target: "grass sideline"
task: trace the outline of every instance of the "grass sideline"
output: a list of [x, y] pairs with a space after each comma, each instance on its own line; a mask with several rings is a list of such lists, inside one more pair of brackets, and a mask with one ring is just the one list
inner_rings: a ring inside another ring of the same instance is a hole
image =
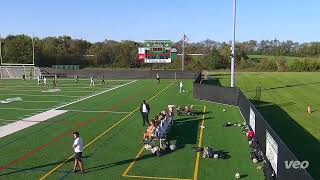
[[[169, 177], [180, 177], [184, 179], [193, 179], [197, 154], [191, 149], [199, 143], [201, 119], [204, 118], [206, 127], [203, 131], [203, 145], [210, 146], [230, 152], [232, 158], [225, 160], [199, 159], [198, 179], [204, 179], [210, 177], [221, 179], [233, 179], [235, 173], [247, 174], [249, 179], [263, 179], [262, 171], [257, 169], [248, 157], [248, 144], [245, 137], [241, 135], [241, 128], [226, 129], [221, 126], [225, 121], [239, 122], [243, 121], [238, 109], [234, 107], [194, 100], [192, 94], [192, 80], [183, 80], [188, 93], [178, 94], [178, 83], [170, 80], [163, 80], [160, 85], [153, 80], [140, 80], [131, 84], [61, 108], [65, 110], [74, 110], [53, 118], [49, 120], [0, 139], [0, 153], [5, 156], [0, 156], [0, 166], [7, 164], [14, 159], [58, 137], [56, 140], [27, 158], [0, 173], [0, 179], [37, 179], [53, 169], [63, 163], [59, 168], [51, 173], [48, 179], [99, 179], [103, 178], [114, 179], [129, 179], [121, 175], [136, 158], [136, 154], [141, 148], [141, 138], [145, 127], [141, 126], [141, 116], [139, 112], [135, 111], [130, 114], [131, 110], [136, 110], [142, 99], [152, 99], [149, 103], [151, 107], [151, 113], [150, 117], [155, 115], [169, 104], [176, 104], [180, 105], [195, 104], [198, 111], [202, 111], [201, 107], [206, 106], [205, 118], [201, 115], [193, 116], [176, 116], [173, 126], [173, 130], [169, 133], [172, 140], [179, 148], [175, 152], [167, 154], [159, 158], [155, 157], [147, 151], [142, 152], [140, 157], [130, 171], [130, 175], [143, 176], [152, 176], [162, 179]], [[86, 174], [72, 174], [72, 160], [66, 160], [72, 153], [72, 130], [77, 130], [84, 139], [86, 146], [84, 157]], [[40, 100], [47, 99], [54, 101], [64, 100], [60, 96], [50, 97], [36, 97]], [[19, 81], [0, 81], [0, 87], [7, 83], [11, 86]], [[33, 103], [30, 108], [38, 109], [41, 103]], [[6, 105], [13, 107], [19, 107], [21, 102]], [[64, 80], [65, 85], [73, 83], [72, 80]], [[16, 116], [27, 112], [18, 110]], [[29, 92], [35, 96], [42, 92]], [[113, 113], [111, 112], [129, 112], [129, 114]], [[63, 90], [57, 94], [65, 95]], [[26, 86], [34, 82], [25, 82]], [[83, 87], [88, 86], [84, 80]], [[34, 96], [27, 96], [32, 100]], [[84, 113], [78, 111], [92, 111]], [[211, 170], [213, 166], [217, 170]], [[224, 113], [222, 109], [228, 110]], [[40, 87], [31, 87], [35, 89]], [[3, 119], [1, 113], [0, 119]]]
[[[307, 169], [314, 178], [320, 179], [320, 172], [318, 167], [320, 167], [320, 158], [313, 154], [319, 154], [320, 150], [320, 104], [319, 100], [320, 86], [320, 72], [239, 72], [236, 74], [237, 86], [249, 97], [276, 132], [284, 141], [300, 160], [308, 160], [311, 166]], [[211, 72], [212, 77], [216, 79], [215, 83], [219, 85], [230, 86], [230, 74], [223, 72]], [[256, 91], [256, 86], [261, 86], [261, 101], [255, 101]], [[313, 111], [311, 114], [306, 113], [308, 104], [312, 107]]]

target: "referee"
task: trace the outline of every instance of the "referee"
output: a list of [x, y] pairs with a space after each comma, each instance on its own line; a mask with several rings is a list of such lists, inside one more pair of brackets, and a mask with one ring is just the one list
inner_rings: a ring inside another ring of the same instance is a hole
[[150, 124], [148, 119], [148, 115], [150, 111], [150, 107], [148, 103], [147, 104], [145, 100], [143, 100], [143, 102], [140, 107], [140, 111], [143, 118], [143, 126], [147, 125], [145, 124], [148, 123], [148, 126]]

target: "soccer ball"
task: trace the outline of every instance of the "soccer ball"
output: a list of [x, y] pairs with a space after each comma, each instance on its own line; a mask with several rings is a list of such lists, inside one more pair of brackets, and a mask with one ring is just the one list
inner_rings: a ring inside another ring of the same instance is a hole
[[242, 126], [240, 125], [242, 124], [238, 124], [238, 127]]
[[214, 157], [216, 159], [219, 157], [218, 154], [214, 154], [213, 158]]
[[238, 173], [236, 173], [235, 176], [236, 179], [239, 179], [240, 178], [240, 174]]
[[223, 112], [226, 112], [225, 108], [224, 110], [223, 108]]
[[169, 146], [169, 147], [171, 151], [175, 151], [176, 149], [176, 145], [172, 144]]

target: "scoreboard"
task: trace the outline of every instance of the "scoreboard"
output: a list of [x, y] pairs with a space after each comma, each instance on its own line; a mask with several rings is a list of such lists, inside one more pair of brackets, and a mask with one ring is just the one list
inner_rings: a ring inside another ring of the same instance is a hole
[[169, 40], [145, 40], [144, 45], [144, 47], [139, 47], [138, 50], [138, 60], [143, 62], [146, 63], [170, 63], [175, 60], [177, 56], [177, 52], [176, 48], [172, 47], [173, 46], [173, 42]]

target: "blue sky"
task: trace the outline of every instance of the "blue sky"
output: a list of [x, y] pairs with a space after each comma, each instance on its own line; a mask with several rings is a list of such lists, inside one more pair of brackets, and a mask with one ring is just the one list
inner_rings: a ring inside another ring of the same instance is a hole
[[[93, 42], [102, 41], [107, 38], [117, 40], [132, 40], [141, 41], [147, 39], [170, 39], [176, 41], [180, 39], [184, 31], [191, 41], [199, 41], [208, 38], [219, 41], [228, 41], [232, 39], [232, 0], [162, 0], [158, 1], [144, 0], [30, 0], [2, 0], [0, 7], [1, 18], [0, 25], [0, 33], [3, 37], [9, 34], [23, 34], [34, 35], [39, 37], [56, 36], [65, 34], [70, 35], [74, 38], [82, 38]], [[252, 39], [258, 40], [267, 39], [292, 40], [301, 42], [312, 41], [320, 41], [320, 0], [238, 0], [237, 18], [237, 41], [244, 41]]]

